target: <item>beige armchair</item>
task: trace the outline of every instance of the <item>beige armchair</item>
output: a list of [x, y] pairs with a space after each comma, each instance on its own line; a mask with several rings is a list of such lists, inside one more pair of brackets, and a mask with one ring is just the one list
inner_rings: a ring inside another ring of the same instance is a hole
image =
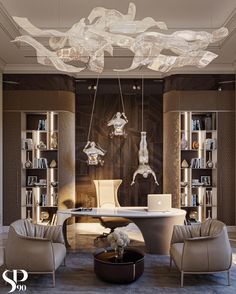
[[225, 224], [217, 220], [208, 220], [200, 224], [196, 224], [189, 226], [174, 226], [170, 250], [170, 269], [173, 259], [175, 264], [181, 273], [181, 287], [183, 287], [184, 278], [184, 274], [206, 274], [220, 272], [227, 272], [228, 280], [228, 285], [230, 285], [230, 271], [232, 260], [232, 253]]
[[46, 226], [33, 224], [27, 220], [18, 220], [10, 225], [7, 242], [5, 250], [5, 255], [4, 262], [7, 270], [19, 269], [23, 269], [32, 274], [52, 274], [53, 278], [53, 285], [55, 288], [55, 271], [65, 259], [66, 254], [66, 250], [61, 226]]

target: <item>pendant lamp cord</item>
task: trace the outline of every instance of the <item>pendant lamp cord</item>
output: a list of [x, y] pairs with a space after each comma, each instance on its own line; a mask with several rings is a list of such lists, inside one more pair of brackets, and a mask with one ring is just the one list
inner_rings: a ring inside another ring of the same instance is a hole
[[121, 85], [120, 79], [118, 74], [117, 74], [119, 86], [120, 95], [122, 106], [123, 113], [125, 113], [125, 110], [123, 97]]
[[142, 133], [143, 131], [143, 120], [144, 116], [143, 118], [144, 106], [144, 80], [142, 75], [142, 110], [141, 108], [142, 116]]
[[93, 103], [91, 115], [89, 127], [88, 133], [87, 142], [89, 141], [90, 137], [91, 128], [92, 124], [94, 111], [96, 99], [98, 87], [99, 78], [99, 74], [97, 78], [96, 86], [94, 94]]

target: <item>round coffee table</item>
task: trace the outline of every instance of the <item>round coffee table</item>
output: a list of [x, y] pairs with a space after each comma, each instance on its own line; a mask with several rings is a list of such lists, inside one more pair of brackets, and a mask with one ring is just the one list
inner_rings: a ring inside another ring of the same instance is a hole
[[126, 283], [130, 283], [138, 279], [142, 274], [144, 270], [144, 253], [136, 249], [132, 248], [127, 248], [124, 253], [122, 262], [117, 260], [115, 251], [111, 249], [104, 249], [104, 251], [94, 254], [94, 270], [96, 275], [101, 279], [108, 282], [115, 283], [119, 283], [121, 284]]

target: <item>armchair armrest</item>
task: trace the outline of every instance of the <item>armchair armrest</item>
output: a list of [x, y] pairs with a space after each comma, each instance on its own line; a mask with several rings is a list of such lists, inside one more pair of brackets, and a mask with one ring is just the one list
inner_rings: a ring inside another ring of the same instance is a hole
[[55, 266], [53, 250], [52, 243], [50, 240], [43, 238], [37, 238], [19, 235], [10, 240], [15, 242], [8, 242], [6, 249], [6, 265], [8, 269], [15, 269], [22, 268], [30, 272], [51, 272], [54, 270]]

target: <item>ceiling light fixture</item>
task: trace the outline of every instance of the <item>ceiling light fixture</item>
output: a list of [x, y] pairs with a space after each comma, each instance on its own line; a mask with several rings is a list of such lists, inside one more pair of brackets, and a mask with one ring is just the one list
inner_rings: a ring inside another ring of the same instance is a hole
[[[27, 18], [13, 17], [17, 24], [29, 34], [17, 37], [14, 41], [20, 41], [28, 44], [36, 49], [37, 57], [37, 61], [41, 64], [54, 66], [57, 70], [72, 73], [77, 73], [85, 69], [100, 73], [104, 70], [104, 55], [106, 51], [113, 56], [113, 48], [118, 46], [132, 51], [134, 55], [133, 61], [130, 67], [125, 69], [113, 69], [117, 71], [127, 71], [135, 69], [142, 66], [146, 66], [151, 70], [163, 72], [167, 72], [175, 68], [191, 65], [201, 68], [206, 66], [219, 55], [206, 50], [209, 44], [219, 41], [228, 35], [228, 29], [223, 27], [210, 33], [205, 31], [182, 30], [169, 34], [165, 34], [161, 32], [157, 32], [156, 29], [167, 30], [167, 25], [163, 22], [159, 22], [150, 17], [147, 17], [141, 20], [135, 20], [136, 9], [135, 4], [129, 3], [128, 14], [123, 14], [116, 10], [99, 7], [94, 8], [86, 19], [82, 18], [79, 22], [74, 24], [68, 31], [62, 32], [52, 29], [42, 30], [34, 26]], [[49, 37], [49, 49], [33, 37]], [[169, 55], [165, 54], [165, 50], [172, 53]], [[71, 64], [73, 62], [80, 62], [77, 65]], [[83, 66], [78, 65], [83, 62]]]

